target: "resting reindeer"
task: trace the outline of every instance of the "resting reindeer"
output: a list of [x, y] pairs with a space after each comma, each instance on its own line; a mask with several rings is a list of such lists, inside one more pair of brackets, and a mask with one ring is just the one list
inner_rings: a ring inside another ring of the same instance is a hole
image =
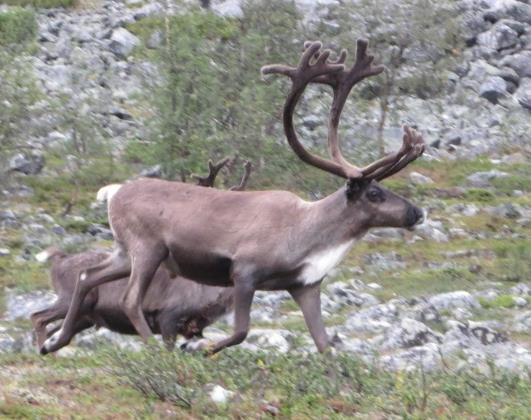
[[[203, 329], [232, 310], [232, 288], [207, 286], [196, 283], [179, 276], [173, 280], [165, 268], [161, 267], [157, 271], [147, 291], [142, 305], [143, 311], [154, 333], [161, 334], [164, 342], [169, 350], [174, 347], [177, 335], [181, 335], [188, 339], [202, 335]], [[51, 271], [52, 285], [58, 296], [56, 302], [50, 307], [32, 314], [31, 319], [37, 336], [37, 344], [40, 348], [48, 335], [46, 328], [49, 323], [64, 318], [67, 312], [77, 279], [78, 273], [99, 263], [110, 255], [102, 251], [89, 251], [73, 255], [68, 255], [57, 249], [52, 248], [46, 251], [47, 257], [51, 262]], [[113, 331], [125, 334], [136, 334], [136, 330], [127, 317], [121, 310], [119, 303], [127, 284], [127, 276], [117, 281], [97, 287], [85, 298], [81, 310], [81, 318], [75, 325], [75, 333], [94, 326], [107, 328]], [[209, 161], [209, 174], [205, 177], [195, 176], [201, 186], [213, 187], [218, 172], [228, 163], [229, 159], [225, 159], [215, 164]], [[244, 174], [239, 184], [230, 189], [245, 190], [251, 171], [251, 164], [247, 161], [244, 165]], [[114, 192], [106, 198], [111, 199]]]
[[[354, 243], [372, 227], [399, 227], [410, 228], [424, 220], [422, 211], [403, 198], [383, 188], [378, 182], [396, 173], [424, 152], [424, 141], [416, 131], [406, 127], [402, 146], [398, 152], [390, 154], [364, 167], [357, 167], [347, 162], [340, 150], [337, 129], [343, 106], [353, 85], [365, 78], [383, 72], [383, 66], [372, 66], [373, 57], [366, 54], [367, 42], [359, 39], [354, 66], [348, 70], [345, 66], [346, 52], [342, 51], [335, 61], [329, 60], [330, 50], [321, 51], [321, 42], [308, 42], [296, 68], [280, 65], [265, 66], [262, 73], [278, 73], [290, 77], [292, 86], [285, 103], [283, 113], [284, 130], [289, 144], [300, 159], [317, 168], [346, 179], [347, 183], [336, 192], [316, 202], [308, 202], [287, 191], [266, 191], [240, 192], [201, 188], [183, 183], [152, 179], [134, 181], [120, 188], [109, 206], [109, 221], [115, 237], [115, 250], [110, 258], [81, 273], [63, 327], [46, 340], [40, 352], [45, 354], [67, 345], [75, 331], [83, 299], [93, 288], [131, 273], [122, 304], [125, 312], [140, 335], [146, 340], [153, 334], [141, 310], [141, 303], [155, 272], [161, 264], [190, 279], [203, 284], [234, 287], [235, 324], [233, 334], [213, 345], [211, 353], [242, 342], [248, 334], [252, 300], [256, 290], [287, 290], [299, 305], [311, 334], [319, 351], [324, 351], [329, 344], [320, 309], [320, 284], [330, 269], [340, 262]], [[319, 83], [332, 86], [333, 100], [329, 117], [328, 141], [331, 161], [309, 153], [299, 141], [293, 125], [293, 111], [308, 83]]]

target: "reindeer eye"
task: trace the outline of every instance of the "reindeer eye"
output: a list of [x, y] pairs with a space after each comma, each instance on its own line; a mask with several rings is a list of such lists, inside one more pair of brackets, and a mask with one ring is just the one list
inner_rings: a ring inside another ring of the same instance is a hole
[[383, 194], [381, 190], [377, 188], [372, 188], [367, 192], [367, 196], [369, 200], [374, 202], [379, 201], [383, 201]]

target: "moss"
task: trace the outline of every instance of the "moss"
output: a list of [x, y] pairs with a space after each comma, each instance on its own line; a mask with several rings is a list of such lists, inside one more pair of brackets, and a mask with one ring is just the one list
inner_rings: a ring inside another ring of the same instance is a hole
[[482, 298], [479, 299], [480, 304], [486, 309], [497, 308], [511, 308], [515, 306], [515, 303], [513, 297], [509, 295], [501, 295], [492, 300], [489, 300]]

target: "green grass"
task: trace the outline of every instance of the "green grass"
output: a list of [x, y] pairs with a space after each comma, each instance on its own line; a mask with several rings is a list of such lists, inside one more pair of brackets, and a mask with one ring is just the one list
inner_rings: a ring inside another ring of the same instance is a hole
[[480, 298], [479, 301], [482, 306], [487, 309], [496, 308], [511, 308], [515, 306], [515, 302], [512, 296], [508, 295], [500, 295], [494, 299], [488, 300], [484, 298]]
[[[252, 353], [238, 349], [227, 350], [215, 358], [205, 358], [200, 355], [164, 352], [159, 347], [152, 347], [136, 354], [111, 349], [107, 354], [110, 371], [120, 382], [132, 387], [147, 397], [171, 402], [197, 417], [218, 416], [236, 417], [242, 412], [248, 417], [261, 416], [265, 402], [276, 407], [281, 418], [342, 418], [354, 415], [383, 417], [398, 416], [405, 418], [446, 418], [484, 416], [524, 418], [531, 398], [529, 375], [524, 378], [494, 370], [489, 373], [444, 371], [426, 374], [421, 371], [394, 373], [366, 365], [348, 354], [308, 356]], [[218, 384], [238, 394], [228, 406], [217, 406], [210, 402], [204, 390], [205, 384]]]
[[35, 41], [37, 32], [37, 24], [35, 14], [32, 10], [28, 10], [20, 8], [16, 8], [0, 13], [0, 47], [11, 47], [17, 50], [23, 49], [29, 44]]
[[79, 2], [76, 0], [0, 0], [0, 4], [8, 4], [8, 5], [24, 7], [31, 6], [38, 8], [57, 8], [61, 7], [65, 8], [74, 6]]

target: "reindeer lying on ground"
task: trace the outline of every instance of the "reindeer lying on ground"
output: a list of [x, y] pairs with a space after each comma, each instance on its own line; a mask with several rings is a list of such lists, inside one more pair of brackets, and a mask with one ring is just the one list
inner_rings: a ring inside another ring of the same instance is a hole
[[[173, 280], [165, 267], [160, 267], [155, 274], [153, 280], [148, 289], [142, 305], [143, 312], [153, 332], [162, 335], [163, 340], [168, 349], [174, 349], [177, 335], [181, 335], [188, 339], [202, 336], [203, 329], [232, 310], [233, 288], [207, 286], [196, 283], [179, 276]], [[56, 331], [58, 327], [47, 333], [46, 328], [48, 324], [65, 317], [72, 297], [79, 272], [98, 264], [109, 257], [110, 253], [101, 251], [89, 251], [73, 255], [68, 255], [57, 249], [51, 248], [44, 253], [51, 262], [51, 273], [52, 285], [58, 296], [56, 302], [50, 307], [32, 314], [31, 318], [37, 338], [37, 344], [40, 348], [48, 336]], [[81, 316], [75, 326], [75, 334], [93, 326], [107, 328], [112, 331], [124, 334], [137, 334], [136, 330], [120, 307], [119, 303], [129, 279], [125, 277], [115, 282], [102, 285], [92, 290], [84, 301], [80, 312]], [[209, 161], [209, 174], [205, 177], [196, 176], [199, 186], [213, 187], [218, 171], [228, 163], [228, 158], [214, 164]], [[245, 189], [251, 170], [250, 162], [244, 164], [245, 171], [240, 184], [230, 190], [241, 190]], [[113, 191], [105, 198], [110, 200], [119, 187], [118, 183], [113, 185]]]
[[[372, 227], [397, 227], [410, 228], [423, 221], [423, 212], [405, 199], [383, 188], [378, 182], [396, 173], [424, 152], [424, 139], [415, 131], [406, 126], [401, 149], [363, 167], [352, 166], [342, 155], [337, 132], [340, 116], [349, 92], [355, 84], [365, 78], [383, 72], [383, 66], [373, 66], [373, 57], [366, 54], [368, 43], [360, 39], [357, 46], [355, 64], [348, 70], [345, 65], [346, 52], [342, 51], [336, 60], [330, 60], [330, 50], [321, 51], [321, 42], [307, 43], [297, 66], [272, 65], [262, 69], [263, 73], [277, 73], [289, 76], [293, 84], [284, 105], [283, 116], [284, 129], [288, 142], [298, 157], [306, 163], [347, 180], [346, 184], [334, 193], [317, 202], [308, 202], [287, 191], [261, 191], [245, 192], [225, 191], [154, 179], [137, 180], [121, 187], [109, 204], [109, 222], [115, 237], [115, 250], [109, 258], [81, 273], [62, 328], [45, 341], [41, 354], [55, 351], [69, 343], [74, 333], [84, 299], [93, 288], [131, 274], [122, 302], [123, 309], [139, 334], [146, 340], [153, 334], [140, 305], [155, 273], [162, 264], [175, 273], [202, 284], [234, 287], [234, 334], [211, 347], [212, 353], [242, 342], [248, 334], [252, 301], [256, 290], [287, 290], [299, 305], [318, 350], [323, 352], [329, 344], [320, 309], [320, 284], [329, 271], [342, 260], [354, 243]], [[329, 117], [328, 142], [331, 160], [322, 158], [307, 151], [297, 137], [293, 122], [294, 110], [304, 90], [311, 83], [325, 84], [333, 88], [333, 100]]]

